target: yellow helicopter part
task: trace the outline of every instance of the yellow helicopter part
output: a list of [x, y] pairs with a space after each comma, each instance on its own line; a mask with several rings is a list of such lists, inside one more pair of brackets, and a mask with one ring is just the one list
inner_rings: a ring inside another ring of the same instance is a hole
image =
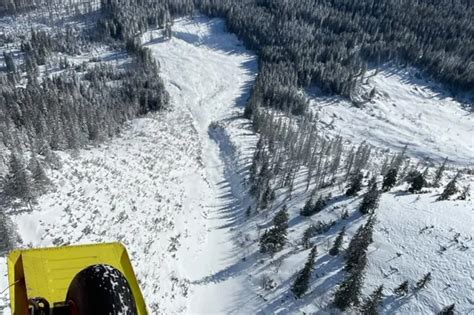
[[109, 265], [120, 271], [128, 281], [134, 297], [139, 315], [147, 314], [146, 306], [128, 255], [124, 246], [119, 243], [103, 243], [105, 244], [84, 245], [22, 250], [15, 250], [8, 255], [8, 276], [10, 288], [10, 299], [11, 311], [13, 315], [22, 315], [28, 313], [28, 299], [39, 297], [45, 298], [51, 305], [65, 301], [69, 285], [77, 273], [91, 265], [102, 264]]

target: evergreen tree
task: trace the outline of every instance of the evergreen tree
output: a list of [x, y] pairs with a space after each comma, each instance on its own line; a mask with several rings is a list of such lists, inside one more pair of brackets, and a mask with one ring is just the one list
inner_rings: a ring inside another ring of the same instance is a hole
[[416, 288], [419, 289], [424, 288], [431, 280], [431, 272], [427, 272], [416, 284]]
[[364, 278], [364, 270], [366, 263], [366, 259], [365, 254], [360, 260], [358, 264], [351, 270], [343, 281], [338, 287], [335, 293], [334, 300], [334, 305], [338, 308], [343, 311], [352, 305], [359, 305], [359, 299]]
[[346, 195], [348, 196], [352, 196], [356, 194], [357, 192], [361, 190], [361, 183], [363, 178], [363, 174], [360, 172], [351, 177], [350, 184], [348, 190], [346, 191]]
[[303, 216], [310, 216], [312, 211], [313, 206], [312, 199], [311, 197], [310, 199], [308, 199], [304, 206], [300, 211], [300, 214]]
[[359, 211], [364, 214], [374, 213], [372, 212], [377, 208], [380, 197], [381, 194], [379, 190], [378, 191], [377, 183], [373, 183], [369, 190], [365, 193], [362, 201], [359, 207]]
[[338, 235], [332, 247], [329, 252], [330, 255], [335, 256], [339, 254], [340, 248], [342, 244], [345, 233], [345, 228], [344, 226]]
[[284, 205], [280, 211], [276, 214], [273, 220], [274, 227], [279, 230], [286, 235], [288, 227], [288, 226], [289, 217], [286, 205]]
[[311, 216], [323, 210], [327, 203], [327, 200], [321, 196], [320, 196], [316, 202], [317, 203], [312, 204], [311, 199], [307, 201], [307, 202], [303, 208], [299, 213], [303, 216]]
[[314, 225], [310, 225], [303, 233], [302, 242], [304, 248], [307, 249], [311, 248], [313, 246], [310, 240], [313, 236], [314, 236], [316, 227]]
[[412, 171], [409, 177], [409, 183], [411, 183], [411, 185], [409, 189], [409, 192], [414, 193], [418, 192], [425, 186], [425, 182], [424, 175], [420, 172], [416, 171]]
[[10, 157], [9, 172], [7, 178], [6, 191], [9, 196], [13, 198], [18, 198], [24, 201], [29, 203], [33, 199], [35, 195], [33, 189], [33, 182], [31, 176], [31, 174], [25, 165], [19, 154], [15, 152], [13, 152]]
[[454, 312], [455, 308], [455, 304], [453, 302], [453, 304], [446, 306], [437, 314], [440, 315], [452, 315], [456, 314]]
[[446, 200], [451, 196], [455, 194], [458, 190], [457, 185], [457, 180], [459, 176], [460, 173], [458, 172], [454, 178], [447, 184], [444, 190], [439, 197], [438, 200]]
[[287, 210], [285, 205], [275, 216], [273, 220], [273, 227], [265, 231], [260, 240], [260, 251], [263, 253], [267, 253], [273, 254], [281, 250], [286, 243], [288, 224], [288, 215]]
[[382, 190], [387, 192], [388, 191], [393, 188], [396, 183], [397, 179], [398, 169], [394, 168], [391, 168], [387, 173], [384, 178], [383, 184], [382, 186]]
[[33, 156], [30, 160], [28, 167], [34, 181], [34, 185], [36, 189], [37, 192], [43, 192], [50, 183], [51, 183], [42, 166], [35, 156]]
[[366, 299], [365, 299], [364, 303], [361, 308], [361, 313], [364, 315], [377, 315], [379, 314], [378, 309], [381, 304], [382, 304], [383, 294], [383, 285], [382, 285], [372, 292], [372, 294]]
[[4, 49], [3, 54], [4, 60], [6, 67], [7, 72], [14, 73], [15, 73], [17, 69], [14, 61], [13, 58], [10, 53], [7, 53]]
[[371, 216], [365, 225], [361, 226], [351, 240], [348, 247], [346, 251], [346, 270], [350, 270], [349, 271], [359, 264], [361, 260], [365, 257], [368, 247], [373, 240], [372, 238], [375, 221], [375, 217]]
[[409, 288], [409, 284], [408, 280], [403, 282], [398, 286], [398, 287], [394, 289], [394, 293], [399, 296], [402, 296], [408, 294]]
[[309, 284], [315, 260], [317, 253], [317, 249], [315, 245], [311, 250], [308, 257], [304, 267], [298, 274], [293, 285], [291, 289], [297, 298], [299, 298], [303, 296], [309, 288]]
[[448, 160], [447, 156], [443, 161], [443, 162], [437, 170], [435, 174], [435, 177], [433, 182], [433, 186], [435, 187], [439, 187], [439, 184], [445, 170], [447, 161], [449, 161]]

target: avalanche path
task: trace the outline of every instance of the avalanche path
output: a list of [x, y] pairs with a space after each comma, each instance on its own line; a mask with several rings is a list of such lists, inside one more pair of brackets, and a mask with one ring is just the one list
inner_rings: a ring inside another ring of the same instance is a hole
[[[234, 240], [235, 233], [232, 228], [243, 208], [246, 200], [240, 200], [242, 194], [233, 143], [236, 136], [244, 136], [243, 122], [236, 126], [232, 121], [239, 120], [257, 68], [256, 58], [244, 49], [236, 37], [225, 32], [224, 21], [216, 19], [211, 20], [201, 16], [193, 19], [181, 19], [176, 21], [173, 27], [173, 38], [168, 41], [153, 41], [153, 33], [145, 35], [143, 39], [152, 39], [145, 45], [151, 48], [161, 67], [161, 73], [171, 97], [172, 103], [176, 110], [188, 110], [193, 120], [193, 124], [200, 140], [204, 170], [204, 176], [200, 178], [190, 176], [186, 182], [186, 194], [184, 208], [190, 210], [201, 204], [207, 228], [200, 244], [196, 244], [195, 238], [200, 230], [191, 228], [191, 238], [186, 239], [178, 255], [181, 259], [183, 270], [192, 285], [192, 295], [188, 311], [194, 313], [214, 313], [245, 312], [246, 308], [251, 309], [251, 305], [247, 303], [244, 274], [233, 274], [240, 259], [239, 251]], [[198, 254], [190, 248], [200, 246]], [[185, 226], [186, 217], [179, 218]]]

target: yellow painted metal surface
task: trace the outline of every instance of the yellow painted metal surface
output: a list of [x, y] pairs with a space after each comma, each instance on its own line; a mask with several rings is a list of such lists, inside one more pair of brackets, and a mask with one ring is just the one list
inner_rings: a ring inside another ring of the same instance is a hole
[[21, 250], [13, 251], [8, 257], [8, 270], [9, 276], [11, 308], [12, 314], [17, 315], [27, 314], [27, 299], [37, 297], [43, 297], [52, 305], [57, 302], [64, 302], [69, 285], [76, 274], [87, 267], [96, 264], [107, 264], [122, 272], [130, 284], [137, 306], [138, 314], [143, 315], [147, 314], [146, 306], [125, 247], [119, 243], [107, 243], [105, 244], [85, 245], [50, 248]]

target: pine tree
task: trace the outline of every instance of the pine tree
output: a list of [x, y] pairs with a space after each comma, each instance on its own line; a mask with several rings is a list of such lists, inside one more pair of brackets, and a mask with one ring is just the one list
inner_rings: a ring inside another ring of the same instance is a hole
[[365, 299], [364, 303], [361, 308], [361, 313], [364, 315], [375, 315], [379, 314], [378, 309], [381, 304], [382, 304], [383, 294], [383, 285], [382, 285], [372, 292], [372, 294], [366, 299]]
[[409, 192], [414, 193], [418, 192], [424, 187], [426, 183], [425, 182], [424, 175], [420, 172], [416, 171], [412, 171], [409, 177], [409, 183], [411, 183], [411, 185], [409, 189]]
[[320, 196], [314, 206], [312, 211], [314, 215], [315, 214], [321, 212], [326, 205], [327, 204], [327, 200], [321, 196]]
[[435, 176], [433, 183], [434, 188], [435, 187], [439, 187], [439, 184], [445, 170], [447, 161], [449, 161], [448, 160], [447, 156], [443, 161], [443, 162], [437, 170]]
[[273, 220], [274, 227], [286, 235], [288, 227], [289, 216], [288, 213], [286, 205], [284, 205], [280, 211], [276, 214]]
[[299, 298], [305, 294], [309, 287], [309, 283], [315, 260], [317, 253], [317, 249], [315, 245], [309, 253], [308, 258], [303, 269], [299, 272], [291, 289], [297, 298]]
[[308, 249], [312, 247], [313, 246], [310, 240], [314, 235], [316, 227], [313, 225], [311, 225], [304, 231], [302, 239], [302, 244], [305, 249]]
[[438, 199], [439, 201], [443, 200], [447, 200], [450, 196], [454, 195], [458, 190], [457, 185], [456, 187], [458, 176], [459, 178], [459, 171], [454, 178], [447, 184], [444, 190], [441, 194]]
[[305, 204], [303, 208], [300, 210], [300, 214], [303, 216], [310, 216], [312, 211], [313, 206], [312, 199], [311, 197]]
[[397, 179], [398, 169], [394, 168], [391, 168], [387, 173], [384, 179], [382, 187], [382, 190], [387, 192], [388, 191], [393, 188], [396, 183]]
[[403, 282], [398, 286], [398, 287], [394, 289], [394, 293], [399, 296], [402, 296], [408, 294], [409, 288], [409, 284], [408, 280]]
[[41, 164], [37, 159], [37, 158], [33, 156], [30, 160], [28, 167], [32, 175], [35, 185], [34, 185], [37, 191], [42, 193], [45, 189], [51, 182], [45, 172], [44, 169]]
[[303, 216], [311, 216], [323, 210], [327, 203], [327, 200], [321, 196], [320, 196], [317, 201], [313, 204], [311, 199], [307, 201], [307, 202], [303, 208], [299, 213]]
[[361, 190], [361, 183], [363, 178], [363, 174], [360, 172], [355, 175], [352, 176], [350, 181], [350, 185], [346, 193], [347, 196], [352, 196], [356, 194], [357, 192]]
[[345, 233], [345, 228], [344, 226], [338, 235], [332, 247], [329, 252], [330, 255], [335, 256], [339, 254], [340, 248], [342, 244]]
[[13, 58], [10, 53], [8, 53], [5, 51], [3, 51], [4, 62], [5, 62], [7, 72], [15, 73], [17, 69], [16, 68], [15, 62], [14, 62]]
[[366, 259], [365, 254], [360, 260], [358, 264], [352, 269], [343, 281], [338, 287], [335, 293], [334, 300], [334, 305], [338, 308], [343, 311], [352, 305], [358, 305], [362, 286], [364, 277], [364, 270], [366, 263]]
[[362, 201], [359, 207], [359, 211], [364, 214], [368, 214], [371, 213], [377, 208], [380, 197], [380, 191], [378, 190], [377, 183], [373, 183], [369, 190], [365, 193]]
[[431, 280], [431, 272], [427, 272], [416, 284], [416, 288], [419, 289], [424, 288]]
[[15, 152], [13, 152], [10, 157], [9, 173], [7, 177], [6, 191], [9, 196], [13, 198], [18, 198], [29, 203], [34, 198], [35, 194], [33, 190], [33, 182], [31, 176], [31, 174], [25, 165], [19, 154]]
[[288, 219], [288, 213], [285, 205], [275, 216], [273, 220], [274, 225], [270, 229], [265, 231], [260, 240], [260, 251], [263, 253], [267, 253], [273, 254], [281, 250], [285, 244], [287, 239]]
[[453, 304], [446, 306], [437, 314], [440, 315], [452, 315], [456, 314], [454, 312], [455, 308], [455, 304], [453, 302]]
[[351, 240], [348, 247], [346, 251], [346, 270], [350, 270], [357, 266], [366, 254], [368, 247], [373, 240], [372, 238], [375, 221], [375, 217], [371, 216], [365, 225], [361, 226]]

